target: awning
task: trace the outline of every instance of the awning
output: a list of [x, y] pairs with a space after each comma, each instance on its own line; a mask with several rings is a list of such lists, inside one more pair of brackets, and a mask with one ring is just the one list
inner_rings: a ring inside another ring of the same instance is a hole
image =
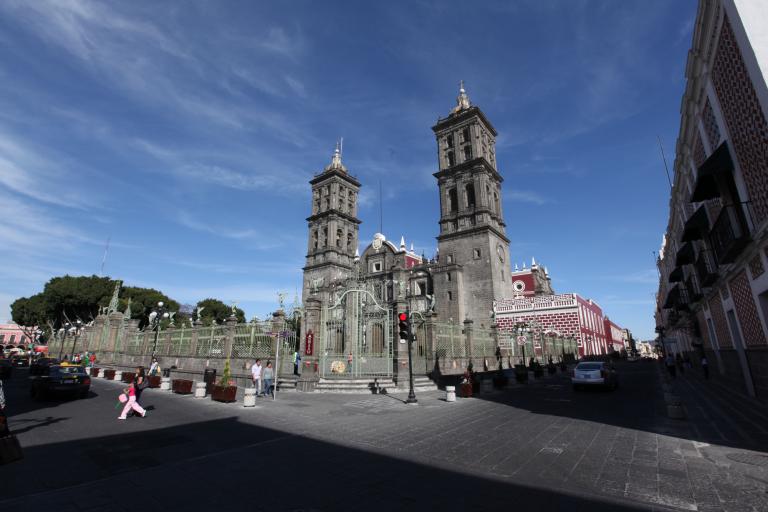
[[675, 265], [679, 267], [686, 264], [692, 264], [695, 259], [695, 255], [692, 244], [686, 241], [678, 251], [676, 255]]
[[670, 283], [679, 282], [683, 280], [684, 276], [682, 267], [676, 267], [670, 274], [668, 280]]
[[685, 223], [681, 241], [685, 242], [702, 239], [709, 231], [710, 226], [705, 207], [701, 206], [696, 211]]
[[727, 144], [727, 142], [723, 142], [698, 169], [696, 182], [689, 202], [700, 202], [706, 200], [715, 198], [721, 195], [717, 180], [718, 176], [733, 172], [733, 164]]

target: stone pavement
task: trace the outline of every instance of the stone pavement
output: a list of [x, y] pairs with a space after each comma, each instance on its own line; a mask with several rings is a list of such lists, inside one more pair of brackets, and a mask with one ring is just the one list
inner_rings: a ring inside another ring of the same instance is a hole
[[[31, 507], [42, 510], [127, 510], [134, 507], [136, 495], [146, 510], [189, 510], [246, 508], [256, 510], [377, 510], [439, 508], [486, 510], [508, 507], [524, 510], [768, 510], [766, 467], [735, 461], [765, 454], [758, 429], [745, 431], [741, 420], [716, 418], [723, 437], [712, 437], [714, 409], [685, 421], [666, 419], [657, 366], [641, 362], [621, 365], [621, 387], [615, 392], [574, 392], [563, 375], [507, 390], [446, 404], [438, 391], [419, 395], [419, 406], [404, 405], [402, 395], [323, 395], [284, 393], [275, 401], [260, 399], [254, 410], [149, 390], [143, 400], [152, 409], [148, 418], [118, 422], [113, 404], [121, 384], [96, 380], [94, 397], [81, 401], [35, 403], [27, 398], [23, 381], [18, 377], [10, 384], [11, 424], [25, 446], [25, 461], [0, 468], [0, 511]], [[688, 409], [698, 407], [695, 381], [679, 380], [674, 386], [691, 386], [691, 397], [678, 390]], [[725, 428], [732, 421], [751, 439], [742, 438], [737, 428]]]

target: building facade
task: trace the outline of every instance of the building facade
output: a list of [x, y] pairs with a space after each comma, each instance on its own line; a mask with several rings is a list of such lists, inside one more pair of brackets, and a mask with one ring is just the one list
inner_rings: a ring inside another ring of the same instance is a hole
[[[26, 347], [32, 341], [23, 330], [22, 327], [14, 323], [10, 323], [8, 324], [0, 324], [0, 348], [5, 348]], [[32, 332], [36, 329], [32, 328]]]
[[656, 321], [660, 344], [669, 352], [690, 352], [696, 364], [706, 355], [715, 376], [749, 394], [768, 399], [768, 275], [765, 271], [768, 259], [768, 88], [765, 81], [768, 68], [768, 3], [757, 0], [700, 0], [691, 47], [685, 72], [687, 82], [681, 105], [681, 124], [677, 143], [668, 223], [657, 262], [660, 278], [657, 300]]

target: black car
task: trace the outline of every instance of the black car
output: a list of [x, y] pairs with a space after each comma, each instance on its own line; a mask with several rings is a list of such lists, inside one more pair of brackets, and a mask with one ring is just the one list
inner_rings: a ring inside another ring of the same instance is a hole
[[13, 355], [15, 356], [11, 356], [11, 362], [12, 366], [17, 367], [26, 367], [29, 365], [29, 361], [27, 357], [20, 356], [18, 355]]
[[31, 379], [31, 384], [30, 393], [33, 398], [39, 398], [56, 394], [66, 394], [76, 396], [83, 398], [87, 397], [90, 389], [91, 379], [86, 373], [84, 367], [73, 365], [52, 365], [45, 368], [42, 374]]
[[11, 377], [13, 368], [12, 364], [10, 360], [5, 358], [0, 358], [0, 379], [7, 379]]
[[50, 366], [59, 364], [59, 360], [54, 358], [40, 358], [33, 361], [30, 367], [30, 375], [42, 375], [46, 370]]

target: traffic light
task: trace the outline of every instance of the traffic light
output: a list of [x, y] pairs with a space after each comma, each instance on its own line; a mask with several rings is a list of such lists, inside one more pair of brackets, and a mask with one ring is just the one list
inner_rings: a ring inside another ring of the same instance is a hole
[[403, 312], [398, 314], [398, 324], [399, 338], [410, 342], [410, 324], [409, 315]]

